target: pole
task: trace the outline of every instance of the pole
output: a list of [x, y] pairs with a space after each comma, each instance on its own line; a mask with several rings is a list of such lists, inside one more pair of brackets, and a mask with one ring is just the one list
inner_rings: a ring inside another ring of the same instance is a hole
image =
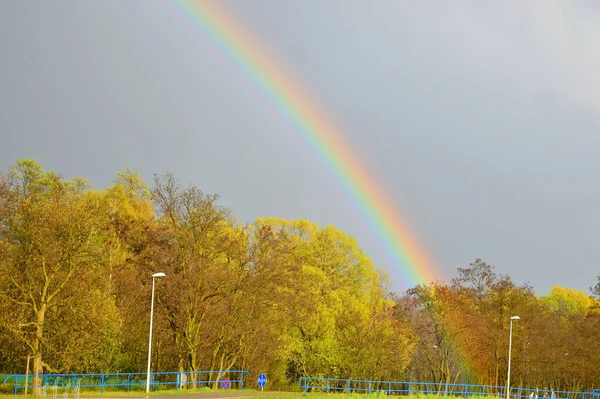
[[146, 389], [146, 393], [149, 393], [150, 383], [151, 358], [152, 335], [153, 313], [154, 293], [155, 279], [153, 275], [152, 282], [152, 291], [151, 302], [150, 325], [149, 335], [148, 356], [147, 374]]
[[506, 389], [507, 394], [507, 398], [509, 397], [510, 393], [509, 394], [510, 386], [510, 379], [511, 363], [511, 359], [512, 339], [512, 325], [513, 321], [511, 317], [510, 323], [509, 342], [508, 368], [507, 383], [507, 391]]
[[28, 383], [29, 367], [30, 359], [32, 356], [28, 354], [27, 361], [26, 369], [25, 382], [25, 389], [24, 396], [27, 397]]

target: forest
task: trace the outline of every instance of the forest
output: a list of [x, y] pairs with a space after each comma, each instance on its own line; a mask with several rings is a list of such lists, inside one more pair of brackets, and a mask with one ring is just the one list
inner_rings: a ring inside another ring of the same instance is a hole
[[28, 355], [33, 356], [33, 371], [51, 373], [144, 371], [147, 358], [152, 273], [164, 272], [167, 277], [156, 279], [152, 366], [154, 371], [178, 371], [246, 369], [254, 375], [266, 371], [275, 388], [295, 386], [300, 376], [329, 377], [503, 385], [507, 379], [510, 316], [521, 316], [513, 325], [511, 385], [577, 391], [600, 387], [600, 275], [588, 293], [556, 285], [549, 296], [537, 296], [532, 286], [517, 284], [480, 258], [457, 270], [456, 279], [420, 285], [402, 293], [390, 292], [385, 273], [376, 267], [353, 238], [332, 226], [320, 227], [309, 221], [260, 218], [250, 224], [239, 223], [232, 211], [220, 205], [216, 194], [209, 194], [192, 185], [183, 185], [171, 173], [156, 176], [150, 185], [130, 169], [118, 174], [108, 189], [94, 189], [82, 178], [67, 178], [43, 168], [34, 160], [23, 158], [0, 175], [0, 373], [24, 373]]

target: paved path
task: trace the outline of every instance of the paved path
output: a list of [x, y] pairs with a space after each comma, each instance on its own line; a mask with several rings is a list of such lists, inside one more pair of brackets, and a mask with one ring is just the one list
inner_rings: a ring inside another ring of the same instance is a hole
[[229, 399], [242, 398], [265, 397], [294, 397], [301, 396], [302, 392], [289, 392], [247, 391], [213, 391], [215, 392], [206, 391], [202, 392], [173, 393], [163, 395], [155, 394], [147, 396], [111, 396], [110, 393], [95, 397], [85, 397], [85, 399], [131, 399], [141, 398], [180, 399]]

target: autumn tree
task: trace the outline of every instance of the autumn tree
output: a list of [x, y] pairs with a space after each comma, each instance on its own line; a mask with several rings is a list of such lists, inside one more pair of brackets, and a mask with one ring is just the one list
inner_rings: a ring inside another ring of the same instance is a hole
[[81, 179], [65, 180], [58, 174], [44, 170], [33, 160], [24, 160], [18, 162], [2, 179], [1, 202], [2, 232], [0, 250], [1, 313], [9, 316], [2, 317], [3, 329], [24, 344], [33, 357], [33, 369], [36, 376], [35, 385], [40, 385], [37, 375], [44, 369], [49, 371], [103, 368], [98, 362], [87, 363], [93, 355], [102, 358], [98, 351], [109, 350], [101, 338], [114, 332], [114, 304], [106, 288], [105, 265], [102, 250], [105, 237], [98, 204], [86, 196], [86, 182]]
[[206, 322], [214, 316], [213, 310], [220, 305], [225, 296], [230, 295], [236, 290], [236, 273], [245, 266], [247, 259], [243, 249], [244, 231], [233, 225], [231, 211], [216, 204], [218, 196], [205, 194], [196, 187], [192, 186], [185, 188], [180, 185], [173, 175], [169, 174], [162, 177], [156, 177], [153, 192], [153, 198], [157, 211], [160, 225], [167, 233], [166, 240], [161, 249], [164, 253], [162, 262], [156, 265], [170, 276], [165, 281], [165, 294], [159, 306], [164, 307], [174, 349], [176, 348], [179, 358], [175, 366], [180, 370], [196, 371], [202, 367], [211, 368], [217, 365], [218, 349], [210, 343]]
[[[546, 389], [588, 390], [600, 383], [600, 278], [592, 292], [596, 297], [565, 287], [554, 287], [551, 294], [537, 298], [529, 284], [516, 285], [509, 276], [498, 274], [493, 266], [479, 259], [459, 271], [455, 280], [414, 287], [402, 296], [391, 296], [385, 273], [378, 269], [353, 238], [332, 226], [320, 227], [309, 221], [264, 217], [243, 226], [230, 210], [220, 205], [218, 195], [205, 193], [195, 186], [182, 186], [172, 174], [157, 176], [151, 190], [139, 175], [128, 169], [118, 174], [111, 187], [93, 191], [82, 178], [66, 179], [56, 173], [42, 169], [34, 160], [21, 160], [0, 178], [0, 370], [20, 373], [28, 354], [34, 355], [34, 373], [57, 372], [139, 371], [145, 368], [152, 274], [161, 270], [168, 275], [156, 285], [153, 369], [187, 371], [244, 369], [254, 373], [267, 372], [275, 386], [284, 389], [296, 384], [299, 376], [321, 376], [363, 379], [435, 381], [442, 390], [454, 382], [504, 385], [506, 378], [510, 316], [522, 317], [514, 323], [511, 371], [511, 385]], [[211, 380], [219, 380], [223, 375], [213, 374]]]
[[463, 366], [465, 365], [461, 349], [461, 336], [464, 332], [461, 326], [465, 319], [469, 319], [468, 308], [461, 306], [460, 298], [452, 288], [441, 282], [418, 286], [408, 291], [407, 295], [398, 299], [396, 312], [398, 318], [409, 324], [414, 334], [418, 338], [417, 349], [408, 370], [411, 376], [420, 381], [430, 381], [439, 383], [439, 389], [443, 390], [447, 384], [457, 383], [466, 371]]
[[146, 351], [148, 328], [148, 314], [150, 295], [148, 288], [148, 253], [158, 256], [156, 249], [157, 238], [160, 234], [154, 215], [150, 192], [147, 185], [138, 174], [127, 169], [117, 174], [113, 186], [92, 193], [101, 208], [104, 219], [106, 238], [103, 252], [106, 260], [111, 293], [114, 297], [119, 312], [120, 324], [118, 343], [119, 349], [115, 354], [112, 365], [113, 370], [126, 371], [138, 371], [143, 369], [147, 355]]
[[597, 278], [597, 282], [595, 286], [589, 289], [593, 292], [591, 293], [598, 298], [600, 298], [600, 273]]
[[584, 292], [559, 286], [554, 286], [550, 295], [538, 298], [541, 306], [541, 314], [545, 321], [536, 331], [532, 332], [531, 359], [529, 360], [534, 371], [532, 377], [534, 383], [556, 389], [579, 391], [585, 386], [593, 386], [594, 377], [592, 372], [598, 346], [596, 342], [600, 336], [597, 329], [594, 334], [592, 326], [597, 324], [598, 320], [597, 301]]
[[[528, 285], [516, 286], [509, 276], [496, 274], [492, 266], [478, 259], [466, 268], [458, 268], [459, 276], [453, 280], [453, 285], [465, 295], [479, 314], [480, 318], [485, 321], [485, 327], [473, 332], [482, 342], [478, 349], [483, 353], [475, 352], [470, 355], [479, 357], [483, 362], [477, 362], [486, 369], [479, 368], [478, 372], [481, 382], [497, 386], [505, 384], [508, 359], [508, 332], [510, 317], [517, 315], [521, 316], [521, 321], [514, 324], [515, 333], [513, 339], [514, 356], [519, 356], [520, 342], [526, 338], [518, 331], [526, 331], [525, 326], [532, 320], [527, 316], [534, 313], [535, 295], [532, 288]], [[520, 375], [520, 370], [517, 363], [513, 372], [513, 378], [516, 382]]]

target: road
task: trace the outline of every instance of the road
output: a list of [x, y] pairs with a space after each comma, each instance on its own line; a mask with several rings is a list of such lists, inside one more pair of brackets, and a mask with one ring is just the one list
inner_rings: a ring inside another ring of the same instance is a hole
[[302, 392], [272, 392], [250, 391], [246, 392], [242, 391], [217, 391], [213, 392], [201, 392], [173, 393], [162, 395], [155, 394], [146, 396], [114, 396], [107, 394], [95, 397], [85, 397], [85, 399], [133, 399], [141, 398], [180, 399], [226, 399], [249, 398], [272, 397], [294, 397], [301, 396]]

